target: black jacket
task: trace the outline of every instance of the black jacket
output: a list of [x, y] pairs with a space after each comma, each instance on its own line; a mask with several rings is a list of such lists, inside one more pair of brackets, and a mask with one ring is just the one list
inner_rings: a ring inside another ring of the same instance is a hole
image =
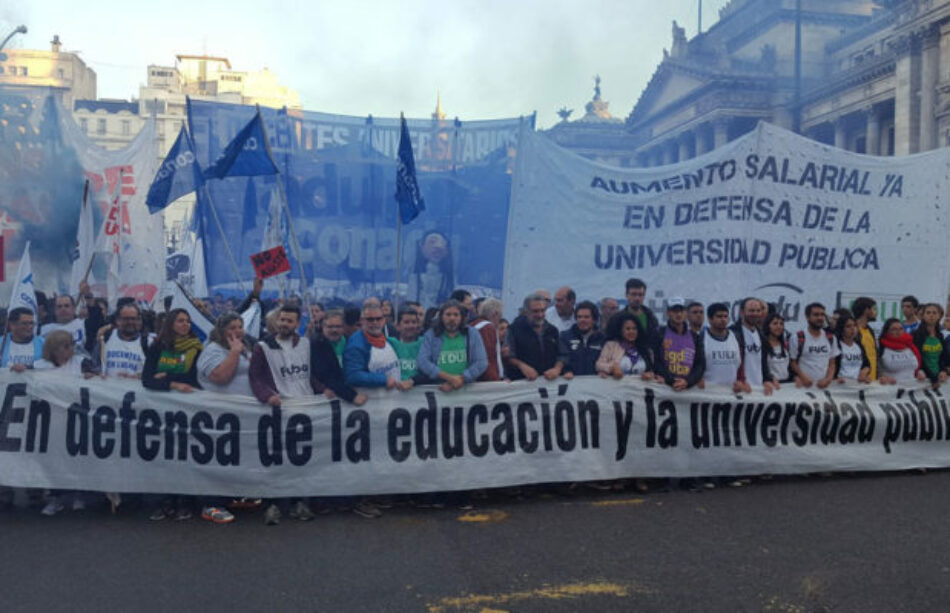
[[575, 323], [570, 329], [560, 333], [558, 359], [564, 365], [563, 372], [571, 372], [577, 375], [596, 375], [596, 363], [605, 342], [605, 335], [595, 328], [585, 339]]
[[[509, 328], [507, 336], [512, 358], [516, 358], [524, 362], [533, 368], [540, 374], [554, 366], [558, 360], [559, 338], [558, 329], [544, 320], [541, 336], [537, 334], [526, 317], [522, 315], [516, 318]], [[510, 380], [519, 380], [525, 378], [518, 367], [507, 363], [505, 372]]]

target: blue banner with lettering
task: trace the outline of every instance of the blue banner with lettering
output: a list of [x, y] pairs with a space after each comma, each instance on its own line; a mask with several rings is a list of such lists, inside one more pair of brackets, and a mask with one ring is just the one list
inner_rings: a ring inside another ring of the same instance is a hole
[[[400, 129], [399, 118], [383, 119], [261, 108], [269, 148], [280, 172], [279, 176], [233, 177], [210, 181], [199, 197], [199, 212], [204, 219], [208, 280], [210, 290], [230, 293], [238, 287], [211, 212], [214, 206], [245, 282], [254, 276], [249, 256], [274, 243], [274, 227], [290, 253], [289, 226], [297, 232], [310, 293], [317, 299], [357, 300], [371, 295], [391, 297], [396, 280], [397, 204], [393, 198]], [[403, 296], [431, 305], [446, 298], [453, 288], [465, 287], [482, 294], [500, 295], [508, 219], [511, 171], [520, 123], [534, 121], [530, 117], [489, 121], [407, 120], [414, 149], [419, 186], [427, 205], [423, 215], [403, 229], [400, 286]], [[200, 166], [207, 168], [255, 114], [256, 107], [197, 101], [189, 102], [189, 120]], [[295, 260], [288, 284], [297, 289], [300, 277]]]

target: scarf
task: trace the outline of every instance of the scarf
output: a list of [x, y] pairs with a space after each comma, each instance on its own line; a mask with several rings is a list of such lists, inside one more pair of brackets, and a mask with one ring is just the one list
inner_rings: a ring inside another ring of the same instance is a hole
[[174, 351], [184, 354], [186, 372], [190, 371], [198, 354], [203, 348], [202, 344], [194, 335], [190, 335], [178, 338], [174, 342]]
[[911, 336], [904, 332], [901, 336], [895, 338], [889, 335], [881, 336], [880, 343], [882, 346], [895, 351], [902, 351], [909, 348], [913, 351], [917, 361], [918, 369], [922, 367], [922, 357]]
[[635, 345], [628, 345], [624, 340], [620, 344], [624, 351], [626, 357], [628, 357], [631, 363], [631, 366], [635, 365], [638, 361], [640, 356]]
[[381, 349], [385, 347], [387, 342], [385, 335], [373, 336], [364, 333], [365, 337], [371, 346]]

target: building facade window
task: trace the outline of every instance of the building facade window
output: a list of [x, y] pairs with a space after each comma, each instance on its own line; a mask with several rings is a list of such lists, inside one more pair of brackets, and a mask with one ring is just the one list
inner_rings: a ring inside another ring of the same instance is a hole
[[80, 127], [83, 133], [88, 133], [88, 123], [87, 119], [83, 118], [82, 117], [79, 121], [79, 123]]
[[131, 134], [130, 120], [122, 120], [121, 125], [122, 136], [127, 136]]
[[25, 66], [21, 67], [20, 68], [20, 75], [23, 76], [27, 76], [28, 74], [28, 68]]
[[97, 119], [97, 134], [102, 135], [106, 133], [106, 119]]

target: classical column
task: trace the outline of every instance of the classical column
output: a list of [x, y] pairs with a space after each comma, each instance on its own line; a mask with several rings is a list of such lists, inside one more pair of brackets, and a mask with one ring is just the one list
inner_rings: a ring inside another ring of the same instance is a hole
[[930, 27], [922, 34], [922, 43], [920, 69], [920, 87], [919, 112], [920, 116], [919, 151], [926, 151], [935, 148], [937, 144], [937, 129], [935, 116], [936, 104], [936, 86], [938, 77], [940, 46], [940, 30], [936, 27]]
[[892, 43], [892, 48], [897, 54], [895, 73], [895, 100], [894, 151], [895, 155], [906, 155], [917, 151], [919, 142], [919, 100], [917, 94], [920, 78], [920, 52], [919, 39], [915, 36], [906, 33]]
[[707, 123], [702, 125], [695, 130], [695, 155], [699, 156], [709, 151], [709, 131]]
[[714, 148], [718, 148], [728, 143], [728, 132], [729, 120], [724, 118], [720, 118], [713, 121], [714, 142], [713, 140]]
[[691, 158], [689, 131], [680, 135], [677, 140], [678, 150], [678, 161], [682, 162]]
[[866, 153], [869, 155], [880, 155], [880, 116], [877, 109], [872, 105], [865, 107], [866, 123]]
[[669, 141], [661, 145], [663, 152], [663, 164], [665, 165], [672, 164], [676, 162], [676, 156], [677, 152], [676, 145], [675, 141]]
[[846, 125], [844, 116], [840, 116], [833, 122], [834, 130], [834, 147], [841, 149], [847, 149], [847, 136]]

